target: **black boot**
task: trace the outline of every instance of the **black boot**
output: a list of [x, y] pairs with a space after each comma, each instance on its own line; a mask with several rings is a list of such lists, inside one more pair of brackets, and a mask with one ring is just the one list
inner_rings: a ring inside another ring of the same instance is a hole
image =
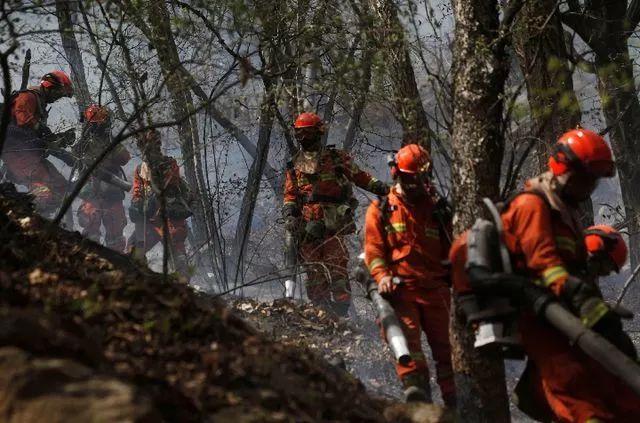
[[343, 302], [331, 301], [330, 304], [330, 308], [337, 317], [342, 318], [347, 318], [348, 316], [348, 311], [350, 306], [350, 302]]
[[405, 402], [421, 402], [432, 403], [432, 396], [428, 378], [424, 375], [420, 374], [411, 374], [403, 377], [404, 393]]

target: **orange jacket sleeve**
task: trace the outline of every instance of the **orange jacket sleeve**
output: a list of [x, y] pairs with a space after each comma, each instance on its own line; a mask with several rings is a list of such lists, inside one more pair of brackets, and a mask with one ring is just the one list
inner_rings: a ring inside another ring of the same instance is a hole
[[357, 164], [353, 160], [350, 155], [345, 152], [341, 152], [342, 159], [342, 163], [344, 170], [344, 174], [348, 179], [359, 187], [366, 190], [371, 191], [373, 188], [373, 186], [378, 180], [367, 172], [359, 168]]
[[295, 170], [287, 165], [288, 166], [285, 172], [284, 200], [284, 206], [295, 207], [297, 204], [297, 190], [295, 178], [294, 174]]
[[37, 94], [27, 91], [18, 94], [12, 101], [12, 116], [18, 126], [22, 127], [35, 128], [38, 126], [40, 118], [39, 114]]
[[511, 233], [519, 242], [520, 247], [525, 258], [527, 268], [536, 273], [545, 286], [551, 289], [556, 295], [560, 294], [563, 285], [569, 275], [558, 252], [552, 227], [549, 206], [538, 196], [534, 194], [522, 194], [515, 198], [505, 214], [507, 218], [505, 229]]
[[468, 232], [465, 232], [455, 239], [452, 244], [449, 254], [449, 259], [451, 263], [451, 276], [453, 292], [458, 295], [463, 295], [468, 293], [472, 290], [466, 270], [467, 256], [467, 240]]
[[140, 175], [140, 164], [135, 169], [134, 173], [132, 193], [132, 202], [140, 201], [143, 197], [144, 193], [144, 183]]
[[369, 207], [366, 214], [365, 225], [365, 241], [364, 245], [365, 251], [365, 261], [370, 273], [378, 284], [384, 276], [393, 276], [388, 268], [387, 257], [387, 249], [385, 240], [386, 234], [381, 217], [381, 212], [379, 208], [379, 202], [375, 201]]

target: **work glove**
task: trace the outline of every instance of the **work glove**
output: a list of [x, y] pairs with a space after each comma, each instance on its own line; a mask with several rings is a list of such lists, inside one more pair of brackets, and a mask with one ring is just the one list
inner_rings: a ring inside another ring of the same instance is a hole
[[384, 196], [388, 195], [390, 188], [387, 184], [379, 180], [376, 180], [371, 184], [370, 191], [371, 192], [379, 196]]
[[395, 291], [398, 284], [394, 282], [393, 277], [391, 276], [384, 276], [380, 281], [378, 284], [378, 292], [382, 295], [387, 295], [392, 293]]
[[439, 197], [436, 201], [433, 212], [433, 216], [440, 222], [451, 222], [453, 215], [453, 211], [452, 207], [444, 197]]
[[635, 360], [637, 359], [637, 352], [632, 340], [630, 339], [629, 335], [624, 332], [620, 316], [616, 312], [611, 312], [602, 317], [591, 329], [606, 339], [615, 346], [615, 347], [626, 355]]
[[567, 302], [572, 312], [576, 314], [587, 328], [591, 328], [606, 316], [609, 318], [615, 318], [619, 319], [611, 310], [609, 306], [604, 302], [597, 287], [580, 279], [570, 276], [563, 286], [562, 291], [562, 295]]
[[294, 204], [287, 204], [283, 206], [282, 213], [284, 220], [285, 231], [286, 230], [294, 234], [300, 231], [301, 224], [301, 214], [299, 208]]
[[292, 216], [289, 216], [285, 217], [284, 222], [285, 230], [289, 232], [294, 234], [298, 232], [301, 225], [301, 218], [299, 217]]

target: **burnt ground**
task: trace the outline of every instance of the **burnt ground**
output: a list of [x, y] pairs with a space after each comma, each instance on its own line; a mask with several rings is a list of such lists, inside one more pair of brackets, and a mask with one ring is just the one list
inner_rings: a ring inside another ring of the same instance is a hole
[[373, 395], [393, 400], [401, 398], [402, 393], [391, 360], [390, 354], [380, 338], [379, 330], [374, 322], [375, 318], [364, 301], [355, 303], [359, 305], [357, 314], [353, 309], [349, 319], [338, 319], [322, 308], [309, 303], [284, 299], [262, 302], [246, 298], [236, 298], [231, 301], [232, 307], [247, 321], [271, 339], [293, 347], [310, 349], [327, 361], [343, 368], [358, 378]]
[[[0, 385], [0, 420], [10, 422], [47, 421], [201, 421], [267, 422], [272, 421], [412, 421], [437, 421], [442, 411], [436, 408], [410, 408], [368, 395], [362, 383], [309, 348], [294, 341], [275, 342], [239, 317], [221, 302], [199, 294], [172, 277], [167, 279], [130, 259], [87, 240], [77, 233], [67, 232], [34, 215], [24, 196], [5, 186], [0, 187]], [[308, 331], [336, 330], [346, 336], [340, 323], [324, 325], [321, 317], [308, 316], [297, 337]]]

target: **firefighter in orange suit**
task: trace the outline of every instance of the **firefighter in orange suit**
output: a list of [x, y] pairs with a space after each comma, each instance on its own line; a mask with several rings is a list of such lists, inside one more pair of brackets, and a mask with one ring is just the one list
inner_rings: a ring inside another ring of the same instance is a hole
[[349, 257], [344, 238], [355, 230], [353, 215], [357, 204], [352, 191], [352, 184], [378, 195], [386, 195], [388, 188], [385, 184], [359, 168], [347, 152], [328, 146], [323, 146], [321, 140], [326, 129], [320, 117], [314, 113], [302, 113], [296, 119], [294, 125], [295, 136], [300, 146], [300, 150], [287, 165], [285, 185], [283, 213], [286, 229], [295, 235], [298, 240], [299, 249], [298, 253], [306, 269], [307, 277], [306, 288], [308, 297], [312, 302], [325, 305], [339, 316], [347, 316], [350, 302], [350, 287], [347, 268]]
[[[444, 263], [448, 254], [450, 234], [450, 220], [428, 179], [431, 162], [427, 151], [416, 144], [409, 144], [398, 151], [391, 169], [395, 184], [386, 199], [371, 204], [366, 215], [365, 240], [365, 262], [372, 276], [378, 284], [379, 292], [388, 297], [403, 327], [412, 359], [408, 365], [396, 364], [396, 371], [404, 386], [406, 400], [431, 401], [427, 362], [421, 346], [421, 332], [425, 333], [436, 362], [437, 378], [445, 404], [452, 407], [455, 403], [455, 390], [451, 365], [449, 334], [450, 293], [449, 288], [449, 272]], [[402, 282], [398, 285], [394, 283], [394, 278]]]
[[53, 71], [42, 76], [39, 86], [33, 87], [12, 93], [8, 102], [11, 112], [11, 120], [7, 129], [6, 138], [2, 154], [2, 158], [8, 171], [8, 178], [13, 182], [27, 187], [34, 197], [37, 210], [45, 216], [51, 216], [60, 204], [68, 182], [64, 177], [46, 157], [46, 148], [49, 143], [63, 141], [62, 147], [73, 141], [73, 130], [64, 134], [64, 139], [60, 138], [61, 134], [53, 134], [47, 125], [48, 112], [46, 107], [61, 98], [73, 96], [73, 87], [69, 77], [64, 71]]
[[[129, 209], [129, 217], [135, 225], [135, 230], [129, 239], [127, 249], [140, 258], [163, 239], [163, 222], [160, 206], [160, 192], [164, 192], [166, 204], [166, 212], [171, 259], [174, 269], [187, 279], [189, 271], [185, 243], [188, 232], [186, 219], [193, 215], [191, 209], [193, 199], [185, 181], [181, 178], [179, 166], [174, 158], [163, 155], [161, 151], [161, 140], [159, 132], [155, 130], [149, 130], [143, 136], [143, 143], [146, 150], [145, 157], [151, 159], [152, 163], [145, 161], [136, 167], [134, 174], [132, 199]], [[163, 187], [156, 187], [152, 184], [151, 165], [160, 167]]]
[[[517, 273], [531, 278], [532, 282], [547, 288], [589, 327], [607, 338], [621, 350], [629, 355], [635, 355], [635, 349], [629, 350], [628, 336], [623, 332], [619, 317], [603, 300], [598, 288], [587, 273], [587, 252], [578, 213], [578, 205], [589, 198], [600, 178], [614, 176], [615, 168], [610, 148], [599, 134], [585, 129], [575, 129], [561, 136], [549, 161], [549, 171], [527, 182], [524, 191], [507, 202], [501, 216], [504, 228], [504, 240]], [[566, 422], [631, 422], [640, 420], [640, 399], [631, 390], [553, 328], [538, 318], [530, 311], [525, 310], [521, 314], [518, 322], [523, 346], [528, 358], [528, 367], [523, 376], [536, 405], [533, 410], [535, 420]], [[454, 291], [462, 300], [471, 288], [464, 269], [466, 262], [466, 234], [454, 241], [450, 254]]]
[[[78, 210], [78, 222], [83, 229], [83, 234], [97, 241], [100, 237], [101, 225], [105, 230], [104, 243], [108, 247], [120, 252], [124, 252], [126, 241], [123, 233], [127, 223], [123, 201], [125, 197], [125, 192], [93, 177], [83, 189], [80, 195], [83, 201]], [[103, 106], [92, 104], [84, 112], [85, 127], [83, 137], [79, 143], [74, 146], [74, 153], [79, 157], [90, 162], [96, 159], [108, 145], [111, 139], [111, 119], [109, 110]], [[101, 168], [119, 177], [122, 173], [122, 167], [128, 163], [131, 157], [126, 148], [119, 144], [115, 149], [103, 162]]]

